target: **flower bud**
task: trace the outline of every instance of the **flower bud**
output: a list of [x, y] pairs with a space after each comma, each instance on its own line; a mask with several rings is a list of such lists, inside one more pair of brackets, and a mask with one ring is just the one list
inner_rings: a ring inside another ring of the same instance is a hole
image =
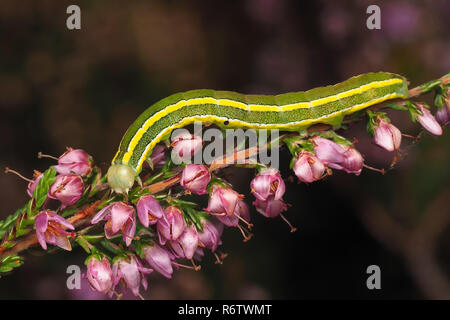
[[54, 183], [50, 186], [49, 193], [49, 198], [55, 199], [60, 201], [62, 205], [62, 208], [72, 205], [80, 199], [83, 193], [83, 183], [82, 179], [79, 175], [71, 174], [66, 175], [58, 175]]
[[196, 194], [201, 195], [206, 193], [206, 188], [211, 179], [211, 175], [207, 167], [203, 165], [195, 164], [187, 164], [182, 173], [180, 182], [181, 186], [189, 192]]
[[422, 114], [415, 114], [416, 119], [417, 119], [424, 129], [435, 135], [441, 135], [442, 133], [442, 128], [430, 112], [428, 108], [421, 104], [416, 105], [419, 110], [420, 110]]
[[87, 269], [87, 278], [90, 284], [93, 289], [104, 294], [108, 293], [112, 289], [113, 283], [113, 276], [109, 260], [104, 256], [100, 262], [95, 256], [91, 256], [88, 262]]
[[277, 200], [282, 198], [282, 197], [285, 192], [285, 184], [283, 180], [280, 175], [278, 170], [270, 168], [263, 171], [256, 176], [251, 182], [251, 190], [254, 196], [262, 201], [268, 200], [269, 196], [273, 196]]
[[165, 155], [166, 147], [163, 145], [159, 144], [154, 148], [150, 157], [151, 160], [154, 168], [162, 167], [162, 166], [165, 162]]
[[395, 150], [398, 150], [401, 144], [402, 135], [399, 129], [384, 119], [382, 118], [378, 118], [377, 123], [374, 127], [374, 137], [375, 143], [386, 150], [391, 152]]
[[186, 224], [182, 213], [178, 207], [174, 206], [170, 206], [165, 209], [165, 219], [159, 219], [157, 223], [157, 230], [159, 237], [160, 242], [162, 245], [166, 243], [167, 240], [177, 240], [178, 238], [183, 232], [186, 227]]
[[89, 174], [92, 169], [92, 157], [83, 150], [81, 149], [77, 149], [67, 148], [67, 150], [58, 160], [58, 165], [53, 166], [59, 174], [75, 174], [83, 176]]
[[344, 153], [345, 158], [344, 162], [341, 165], [343, 166], [343, 170], [347, 172], [348, 173], [353, 173], [358, 176], [361, 172], [364, 164], [364, 160], [361, 154], [355, 148], [351, 147]]
[[321, 160], [307, 151], [301, 151], [298, 157], [294, 163], [294, 171], [299, 180], [302, 182], [310, 183], [315, 181], [321, 179], [325, 171], [325, 167]]
[[167, 278], [171, 278], [173, 271], [172, 265], [172, 261], [174, 257], [171, 253], [164, 248], [158, 245], [159, 244], [155, 244], [151, 246], [149, 245], [144, 247], [143, 250], [144, 255], [147, 262], [152, 268]]
[[435, 115], [436, 120], [442, 125], [448, 125], [446, 124], [450, 123], [450, 101], [448, 97], [447, 99], [446, 97], [445, 102], [439, 110], [439, 107]]
[[157, 223], [158, 219], [162, 219], [165, 215], [164, 211], [158, 201], [151, 195], [145, 195], [138, 199], [137, 206], [137, 214], [140, 221], [143, 226], [148, 227], [149, 225], [153, 225]]

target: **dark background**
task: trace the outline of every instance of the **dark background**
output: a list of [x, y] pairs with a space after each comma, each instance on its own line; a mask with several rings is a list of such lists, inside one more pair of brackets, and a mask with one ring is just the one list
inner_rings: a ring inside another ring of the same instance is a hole
[[[36, 157], [39, 151], [57, 156], [68, 146], [85, 149], [106, 170], [126, 129], [146, 107], [169, 94], [190, 89], [207, 88], [270, 94], [302, 90], [338, 82], [360, 73], [383, 70], [405, 75], [414, 86], [450, 72], [450, 2], [445, 0], [421, 1], [288, 1], [270, 0], [232, 1], [28, 1], [2, 0], [0, 7], [0, 167], [12, 167], [30, 178], [34, 169], [42, 170], [54, 162]], [[365, 170], [360, 177], [338, 172], [326, 180], [309, 185], [287, 182], [286, 201], [292, 205], [286, 215], [299, 229], [292, 235], [281, 219], [269, 220], [252, 211], [255, 237], [248, 243], [243, 243], [237, 230], [226, 229], [222, 249], [230, 254], [222, 266], [214, 265], [212, 256], [206, 255], [201, 272], [177, 271], [172, 281], [151, 274], [146, 298], [156, 299], [265, 298], [287, 299], [320, 298], [450, 298], [450, 234], [449, 133], [445, 132], [440, 138], [425, 133], [418, 145], [405, 138], [401, 150], [408, 156], [385, 176]], [[101, 298], [83, 282], [82, 290], [67, 291], [65, 270], [69, 264], [83, 265], [84, 253], [78, 248], [71, 254], [59, 251], [44, 257], [41, 249], [29, 250], [25, 265], [0, 281], [0, 298], [65, 299]], [[12, 175], [0, 174], [0, 219], [28, 201], [25, 182]], [[373, 145], [361, 123], [344, 134], [359, 139], [357, 146], [371, 166], [387, 167], [394, 156]], [[253, 172], [240, 169], [229, 173], [237, 189], [252, 198], [248, 193]], [[77, 3], [81, 8], [81, 30], [71, 31], [66, 28], [66, 7]], [[373, 264], [380, 266], [382, 290], [366, 289], [366, 268]], [[419, 126], [411, 123], [406, 113], [392, 113], [392, 120], [404, 133], [419, 134]], [[381, 7], [381, 30], [368, 30], [366, 8], [373, 3]], [[281, 170], [284, 177], [290, 176], [288, 152], [283, 151]]]

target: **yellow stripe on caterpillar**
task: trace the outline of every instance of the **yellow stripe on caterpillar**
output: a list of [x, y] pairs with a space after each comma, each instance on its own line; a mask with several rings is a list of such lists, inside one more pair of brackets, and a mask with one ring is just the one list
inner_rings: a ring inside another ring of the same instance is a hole
[[[128, 145], [122, 160], [123, 164], [128, 164], [136, 147], [144, 134], [154, 123], [167, 115], [188, 105], [216, 104], [222, 106], [238, 108], [248, 111], [268, 111], [277, 112], [290, 111], [302, 108], [309, 108], [314, 107], [335, 101], [368, 91], [375, 88], [380, 88], [394, 84], [403, 82], [404, 80], [397, 78], [392, 79], [377, 81], [362, 85], [360, 87], [352, 89], [327, 97], [321, 98], [308, 102], [303, 102], [279, 106], [275, 105], [258, 105], [254, 104], [248, 105], [244, 103], [228, 99], [217, 99], [210, 97], [195, 98], [187, 100], [182, 100], [172, 105], [168, 106], [156, 113], [146, 120], [133, 137]], [[303, 120], [307, 126], [308, 121], [316, 123], [324, 118], [317, 118], [319, 119]], [[250, 127], [268, 128], [266, 124], [258, 124]], [[236, 125], [244, 124], [249, 127], [249, 124], [239, 120], [233, 120], [238, 121]], [[279, 129], [284, 128], [287, 124], [275, 124]], [[152, 141], [150, 149], [156, 144]], [[373, 99], [367, 104], [374, 104]], [[115, 160], [119, 153], [117, 153], [113, 160]], [[162, 130], [165, 132], [171, 127]], [[227, 119], [231, 124], [231, 120]], [[140, 169], [141, 164], [138, 165]]]

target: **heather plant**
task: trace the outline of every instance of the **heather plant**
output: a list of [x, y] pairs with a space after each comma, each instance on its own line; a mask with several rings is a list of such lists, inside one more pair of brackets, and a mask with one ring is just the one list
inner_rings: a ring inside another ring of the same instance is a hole
[[[223, 264], [226, 256], [221, 239], [224, 229], [237, 229], [245, 242], [252, 238], [251, 212], [255, 211], [268, 218], [279, 218], [286, 222], [291, 232], [298, 230], [289, 222], [290, 206], [296, 207], [296, 203], [285, 203], [283, 196], [289, 184], [275, 167], [256, 161], [254, 155], [260, 151], [270, 149], [276, 144], [292, 153], [291, 168], [300, 183], [310, 183], [327, 178], [337, 169], [358, 176], [365, 168], [385, 174], [386, 170], [373, 168], [358, 150], [356, 139], [348, 140], [342, 133], [357, 122], [366, 121], [368, 133], [376, 146], [391, 152], [400, 152], [403, 137], [418, 139], [417, 137], [404, 134], [393, 124], [384, 110], [391, 109], [402, 111], [431, 134], [440, 136], [444, 126], [448, 125], [450, 112], [450, 73], [441, 78], [411, 89], [407, 99], [377, 105], [347, 117], [339, 126], [317, 125], [303, 131], [272, 136], [266, 144], [244, 148], [238, 146], [230, 149], [210, 163], [189, 163], [205, 146], [204, 141], [195, 132], [176, 136], [172, 141], [167, 140], [155, 147], [135, 183], [128, 186], [126, 192], [113, 186], [92, 156], [84, 150], [70, 148], [58, 158], [40, 153], [39, 157], [54, 157], [55, 164], [41, 172], [35, 171], [33, 178], [27, 178], [7, 167], [5, 173], [15, 173], [28, 182], [26, 191], [30, 198], [27, 203], [0, 223], [0, 275], [6, 275], [25, 262], [24, 250], [37, 245], [46, 250], [53, 246], [70, 252], [73, 246], [81, 246], [86, 253], [86, 276], [93, 290], [120, 298], [119, 286], [129, 289], [136, 296], [141, 297], [140, 288], [147, 289], [147, 274], [156, 272], [169, 279], [178, 268], [201, 269], [201, 261], [211, 255], [217, 264]], [[254, 171], [255, 175], [248, 188], [248, 195], [238, 193], [222, 173], [222, 169], [231, 166], [244, 167]], [[419, 97], [429, 93], [434, 94], [433, 108], [420, 101]], [[207, 199], [207, 206], [203, 207], [195, 200], [199, 197]], [[394, 167], [395, 159], [390, 168]]]

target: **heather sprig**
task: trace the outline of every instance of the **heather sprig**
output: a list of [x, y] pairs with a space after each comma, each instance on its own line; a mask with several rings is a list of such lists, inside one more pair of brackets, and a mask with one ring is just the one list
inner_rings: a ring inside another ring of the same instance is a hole
[[[107, 184], [107, 176], [95, 162], [93, 157], [83, 150], [69, 148], [58, 158], [40, 154], [39, 157], [53, 157], [57, 163], [42, 172], [35, 171], [32, 178], [28, 179], [8, 168], [4, 172], [16, 173], [29, 183], [23, 188], [30, 198], [26, 204], [0, 223], [0, 274], [7, 274], [24, 263], [24, 258], [17, 253], [39, 243], [44, 251], [53, 245], [68, 251], [74, 246], [81, 246], [86, 252], [87, 277], [93, 290], [119, 297], [119, 285], [130, 289], [135, 296], [141, 297], [140, 288], [147, 289], [147, 274], [155, 271], [169, 279], [178, 268], [201, 269], [199, 264], [208, 253], [220, 264], [226, 256], [221, 250], [223, 229], [234, 228], [242, 233], [244, 243], [252, 238], [251, 214], [258, 213], [268, 218], [281, 218], [289, 225], [291, 233], [296, 230], [285, 216], [293, 213], [283, 198], [289, 186], [278, 170], [254, 161], [237, 164], [255, 172], [247, 193], [254, 196], [253, 202], [234, 188], [219, 171], [227, 165], [226, 161], [197, 164], [189, 163], [193, 155], [205, 145], [202, 138], [193, 134], [183, 134], [170, 143], [158, 145], [147, 161], [148, 164], [136, 179], [137, 183], [127, 186], [127, 192], [115, 193], [116, 188]], [[288, 133], [276, 138], [292, 155], [291, 168], [300, 183], [311, 183], [326, 178], [336, 169], [359, 176], [364, 168], [371, 168], [358, 150], [356, 140], [350, 140], [340, 135], [347, 128], [348, 120], [340, 127], [319, 126], [296, 133]], [[449, 122], [450, 107], [448, 86], [450, 75], [410, 90], [411, 98], [429, 92], [435, 92], [436, 118], [432, 114], [430, 107], [421, 102], [403, 101], [384, 107], [406, 112], [425, 129], [435, 135], [442, 135], [442, 126]], [[379, 106], [367, 111], [367, 129], [375, 144], [390, 152], [401, 150], [402, 133], [391, 121], [386, 113], [378, 111]], [[250, 148], [239, 154], [246, 160], [256, 151]], [[208, 203], [206, 208], [198, 204], [198, 197], [202, 197]], [[350, 122], [363, 121], [364, 117], [351, 117]], [[171, 154], [175, 155], [178, 162], [172, 161]], [[266, 147], [270, 147], [274, 141], [269, 141]]]

